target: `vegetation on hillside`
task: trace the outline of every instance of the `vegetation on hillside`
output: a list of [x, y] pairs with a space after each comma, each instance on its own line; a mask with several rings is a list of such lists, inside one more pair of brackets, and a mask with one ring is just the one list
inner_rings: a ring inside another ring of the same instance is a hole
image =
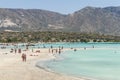
[[13, 43], [22, 42], [120, 42], [120, 37], [118, 36], [105, 35], [101, 34], [102, 35], [95, 33], [97, 34], [89, 33], [83, 33], [67, 32], [1, 32], [0, 35], [0, 42], [3, 43], [11, 43], [15, 42]]

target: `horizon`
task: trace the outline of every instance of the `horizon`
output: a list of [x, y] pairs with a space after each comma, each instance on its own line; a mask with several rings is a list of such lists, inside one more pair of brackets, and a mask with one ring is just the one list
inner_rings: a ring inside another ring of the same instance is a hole
[[[51, 0], [43, 0], [45, 1], [41, 0], [31, 1], [25, 0], [27, 1], [22, 0], [18, 1], [14, 0], [7, 1], [9, 0], [1, 0], [0, 4], [0, 8], [5, 8], [20, 9], [38, 9], [50, 11], [59, 13], [64, 14], [69, 14], [75, 12], [75, 11], [80, 10], [85, 7], [89, 6], [94, 7], [98, 7], [102, 8], [111, 6], [115, 7], [113, 6], [117, 7], [115, 6], [120, 6], [120, 1], [118, 0], [106, 0], [102, 1], [98, 0], [90, 0], [92, 1], [86, 0], [79, 0], [75, 1], [71, 0], [72, 1], [67, 0], [63, 1], [64, 0], [59, 1], [53, 0], [49, 1]], [[6, 4], [7, 2], [7, 6]]]
[[88, 6], [86, 6], [82, 8], [71, 13], [69, 13], [67, 14], [54, 11], [44, 9], [32, 8], [1, 8], [0, 6], [0, 9], [17, 9], [30, 10], [40, 10], [53, 12], [65, 15], [71, 14], [82, 9], [86, 8], [87, 7], [97, 8], [101, 8], [114, 7], [120, 7], [120, 6], [112, 6], [100, 7]]

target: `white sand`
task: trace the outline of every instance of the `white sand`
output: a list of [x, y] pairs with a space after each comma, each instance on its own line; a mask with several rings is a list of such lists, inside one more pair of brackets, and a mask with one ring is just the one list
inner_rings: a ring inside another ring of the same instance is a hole
[[[52, 54], [48, 53], [48, 49], [41, 49], [41, 53], [32, 53], [31, 49], [30, 51], [25, 51], [23, 52], [27, 54], [27, 60], [26, 62], [22, 62], [21, 56], [22, 55], [17, 53], [17, 54], [10, 53], [10, 50], [4, 49], [5, 50], [0, 49], [0, 80], [87, 80], [89, 79], [82, 78], [78, 78], [65, 75], [49, 72], [43, 69], [36, 67], [35, 65], [38, 60], [44, 60], [52, 58], [54, 58], [54, 56]], [[30, 56], [30, 54], [35, 55], [39, 55], [37, 56]], [[9, 54], [3, 54], [7, 52]]]

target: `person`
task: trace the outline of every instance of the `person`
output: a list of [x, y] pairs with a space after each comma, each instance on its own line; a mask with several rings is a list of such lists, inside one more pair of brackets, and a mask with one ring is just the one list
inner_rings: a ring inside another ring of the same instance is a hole
[[75, 48], [74, 51], [77, 51]]
[[53, 48], [52, 44], [51, 46], [51, 50]]
[[58, 53], [61, 54], [61, 50], [60, 47]]
[[17, 51], [15, 48], [15, 55]]
[[18, 53], [21, 53], [21, 49], [18, 49]]
[[26, 45], [26, 50], [28, 50], [28, 45]]
[[21, 57], [22, 57], [22, 61], [25, 62], [26, 62], [26, 54], [24, 52]]

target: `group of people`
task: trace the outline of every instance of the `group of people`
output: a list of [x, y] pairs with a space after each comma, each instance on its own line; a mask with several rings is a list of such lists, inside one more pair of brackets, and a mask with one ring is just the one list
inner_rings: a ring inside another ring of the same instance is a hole
[[21, 49], [16, 50], [18, 49], [11, 49], [11, 51], [9, 52], [13, 53], [14, 52], [16, 54], [18, 50], [18, 53], [21, 53]]
[[56, 54], [57, 53], [61, 54], [62, 49], [63, 51], [63, 46], [61, 47], [59, 46], [58, 50], [57, 48], [53, 48], [53, 47], [52, 45], [50, 49], [49, 47], [49, 53], [55, 54], [54, 53]]
[[[22, 61], [25, 62], [26, 62], [27, 55], [24, 53], [23, 53], [22, 52], [21, 49], [16, 50], [18, 49], [11, 49], [11, 54], [13, 52], [17, 53], [18, 50], [18, 53], [22, 53], [22, 54], [21, 55]], [[61, 50], [63, 50], [63, 45], [61, 48], [60, 45], [58, 49], [53, 48], [53, 47], [52, 45], [50, 49], [49, 47], [49, 53], [53, 53], [51, 54], [55, 53], [53, 52], [61, 54]], [[28, 46], [26, 46], [26, 50], [28, 50]], [[38, 52], [40, 53], [40, 50], [35, 51]], [[35, 52], [33, 50], [32, 48], [32, 52]], [[45, 46], [44, 47], [45, 49]]]

